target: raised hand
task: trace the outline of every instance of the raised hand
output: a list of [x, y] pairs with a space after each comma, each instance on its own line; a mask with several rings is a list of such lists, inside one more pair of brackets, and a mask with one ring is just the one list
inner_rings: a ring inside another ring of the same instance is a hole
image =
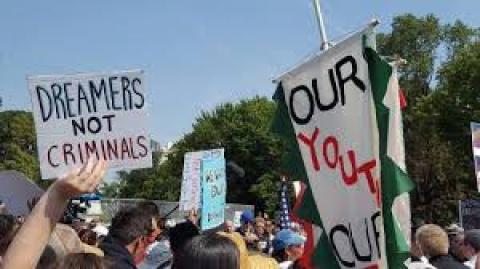
[[81, 169], [75, 169], [63, 177], [54, 182], [41, 198], [15, 237], [8, 250], [4, 258], [3, 268], [8, 269], [12, 268], [17, 269], [28, 269], [35, 268], [40, 257], [58, 220], [63, 214], [69, 199], [84, 193], [93, 192], [101, 181], [106, 171], [106, 163], [103, 159], [95, 163], [93, 159], [90, 159]]
[[94, 192], [99, 184], [102, 180], [106, 171], [106, 161], [102, 159], [95, 163], [93, 159], [89, 159], [86, 164], [82, 167], [71, 171], [66, 175], [60, 178], [52, 185], [52, 189], [63, 196], [64, 198], [69, 199], [85, 193], [89, 193]]

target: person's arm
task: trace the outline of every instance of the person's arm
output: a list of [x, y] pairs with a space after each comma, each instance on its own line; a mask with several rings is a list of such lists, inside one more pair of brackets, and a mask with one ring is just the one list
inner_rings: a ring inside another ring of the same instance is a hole
[[105, 161], [101, 160], [94, 165], [93, 161], [89, 160], [82, 168], [73, 170], [69, 174], [53, 183], [49, 189], [43, 195], [13, 240], [4, 257], [3, 262], [4, 269], [31, 269], [35, 267], [46, 245], [48, 244], [50, 236], [57, 222], [63, 214], [69, 200], [74, 197], [84, 193], [93, 192], [102, 179], [106, 169]]

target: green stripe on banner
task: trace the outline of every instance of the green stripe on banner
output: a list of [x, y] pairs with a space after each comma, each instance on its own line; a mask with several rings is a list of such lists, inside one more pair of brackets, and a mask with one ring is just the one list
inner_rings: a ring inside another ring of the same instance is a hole
[[375, 103], [377, 122], [379, 130], [379, 153], [381, 165], [382, 207], [383, 211], [387, 261], [389, 268], [405, 268], [403, 264], [405, 260], [409, 257], [409, 250], [407, 241], [400, 229], [393, 215], [392, 208], [393, 203], [396, 197], [413, 189], [414, 185], [408, 177], [393, 161], [387, 154], [388, 143], [392, 143], [395, 141], [388, 141], [389, 120], [390, 110], [385, 106], [383, 102], [388, 89], [388, 85], [393, 69], [388, 63], [381, 59], [379, 55], [371, 48], [365, 48], [365, 55], [368, 63], [370, 80]]
[[[291, 121], [289, 116], [282, 85], [280, 82], [273, 97], [277, 103], [277, 107], [272, 125], [272, 131], [282, 138], [286, 146], [286, 152], [283, 156], [282, 163], [282, 168], [286, 174], [305, 183], [307, 187], [305, 191], [304, 198], [296, 214], [301, 218], [306, 220], [319, 226], [324, 230], [322, 222], [315, 203], [302, 158], [299, 147]], [[312, 259], [314, 263], [321, 266], [321, 268], [336, 269], [340, 268], [327, 237], [326, 233], [322, 233], [317, 245]]]

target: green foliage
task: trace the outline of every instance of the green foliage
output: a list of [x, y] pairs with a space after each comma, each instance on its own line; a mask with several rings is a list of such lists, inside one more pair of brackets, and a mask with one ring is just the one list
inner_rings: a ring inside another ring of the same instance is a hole
[[47, 186], [47, 182], [42, 182], [40, 179], [39, 164], [36, 155], [36, 136], [33, 122], [32, 113], [21, 111], [6, 111], [0, 113], [0, 170], [16, 170], [22, 172], [29, 178], [43, 186]]
[[278, 188], [276, 184], [278, 180], [277, 170], [280, 165], [280, 158], [283, 151], [281, 142], [270, 132], [270, 123], [273, 117], [275, 106], [274, 102], [263, 98], [256, 97], [251, 99], [243, 100], [238, 103], [226, 103], [218, 106], [211, 112], [202, 112], [193, 125], [193, 130], [181, 139], [167, 156], [167, 160], [161, 164], [157, 162], [153, 168], [129, 172], [122, 172], [118, 174], [124, 183], [119, 192], [119, 197], [137, 197], [178, 201], [180, 189], [183, 165], [183, 157], [186, 152], [224, 147], [226, 162], [233, 161], [245, 170], [245, 177], [240, 178], [233, 173], [227, 173], [228, 180], [227, 202], [254, 204], [260, 210], [272, 213], [276, 208], [278, 197], [276, 196]]
[[[416, 183], [416, 188], [412, 195], [412, 211], [414, 219], [421, 219], [427, 222], [434, 222], [442, 225], [457, 221], [457, 208], [459, 199], [472, 198], [477, 197], [471, 149], [469, 122], [480, 120], [479, 77], [480, 57], [479, 53], [478, 32], [459, 21], [451, 25], [440, 25], [438, 19], [432, 15], [417, 17], [408, 14], [394, 18], [392, 26], [392, 33], [379, 35], [379, 50], [382, 54], [391, 56], [398, 55], [407, 60], [407, 64], [400, 67], [400, 86], [404, 89], [407, 96], [408, 106], [404, 114], [404, 125], [407, 167], [410, 175]], [[436, 74], [436, 86], [432, 81]]]
[[434, 74], [434, 62], [436, 58], [436, 51], [441, 41], [443, 30], [439, 22], [438, 18], [432, 15], [418, 18], [411, 14], [394, 17], [392, 24], [392, 32], [387, 34], [382, 34], [378, 35], [379, 51], [382, 55], [395, 56], [399, 56], [408, 61], [406, 65], [400, 66], [399, 71], [401, 75], [400, 84], [407, 89], [406, 96], [409, 103], [414, 101], [414, 99], [422, 95], [428, 94], [431, 90], [429, 86]]

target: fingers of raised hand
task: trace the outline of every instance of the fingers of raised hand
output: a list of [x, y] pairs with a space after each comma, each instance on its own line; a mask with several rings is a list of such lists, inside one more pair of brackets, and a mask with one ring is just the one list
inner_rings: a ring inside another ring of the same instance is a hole
[[92, 173], [91, 172], [89, 179], [88, 177], [88, 182], [89, 192], [94, 192], [96, 188], [102, 180], [106, 171], [106, 169], [107, 165], [105, 160], [101, 159], [101, 160], [97, 162], [93, 168]]
[[74, 196], [83, 193], [94, 192], [96, 188], [103, 178], [106, 170], [106, 161], [102, 159], [96, 162], [92, 157], [80, 168], [74, 169], [65, 176], [60, 181], [61, 188], [64, 193], [70, 196]]
[[106, 161], [102, 159], [95, 163], [89, 160], [82, 171], [78, 176], [78, 180], [79, 186], [82, 192], [93, 192], [101, 181], [102, 180], [106, 170]]

